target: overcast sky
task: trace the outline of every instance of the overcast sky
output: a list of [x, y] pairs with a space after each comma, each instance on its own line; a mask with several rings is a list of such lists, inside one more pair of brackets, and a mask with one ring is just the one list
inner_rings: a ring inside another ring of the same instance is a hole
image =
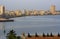
[[33, 9], [42, 10], [40, 9], [45, 10], [49, 10], [50, 6], [52, 5], [56, 5], [56, 9], [59, 10], [60, 10], [60, 0], [0, 0], [0, 5], [4, 5], [6, 8], [6, 9], [11, 10], [21, 9], [19, 10], [28, 9]]

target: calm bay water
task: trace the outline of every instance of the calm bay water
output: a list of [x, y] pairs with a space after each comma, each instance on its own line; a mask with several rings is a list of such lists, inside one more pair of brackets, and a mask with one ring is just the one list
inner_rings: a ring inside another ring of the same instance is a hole
[[59, 31], [60, 33], [60, 15], [54, 15], [56, 16], [50, 15], [48, 16], [27, 16], [23, 17], [13, 18], [11, 19], [14, 19], [14, 22], [3, 22], [5, 23], [1, 22], [3, 23], [0, 22], [0, 35], [1, 39], [3, 38], [1, 37], [5, 34], [3, 34], [3, 29], [5, 28], [7, 34], [9, 32], [7, 31], [14, 29], [16, 31], [17, 35], [19, 35], [23, 32], [25, 32], [27, 34], [29, 31], [31, 34], [35, 34], [33, 33], [38, 32], [40, 34], [44, 32], [47, 33], [51, 33], [52, 32], [54, 34], [58, 33]]

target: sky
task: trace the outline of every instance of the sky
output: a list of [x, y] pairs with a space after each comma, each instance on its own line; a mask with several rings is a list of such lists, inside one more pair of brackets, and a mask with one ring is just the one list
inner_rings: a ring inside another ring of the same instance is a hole
[[26, 9], [31, 10], [33, 9], [42, 10], [40, 9], [45, 10], [49, 10], [49, 9], [51, 5], [55, 5], [56, 6], [56, 10], [60, 10], [60, 0], [0, 0], [0, 5], [4, 5], [5, 6], [7, 10], [17, 10], [15, 9], [21, 10]]

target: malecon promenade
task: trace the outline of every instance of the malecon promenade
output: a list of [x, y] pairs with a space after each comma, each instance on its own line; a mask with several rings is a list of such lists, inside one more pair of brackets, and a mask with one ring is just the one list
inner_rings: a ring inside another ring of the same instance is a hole
[[[51, 34], [53, 33], [48, 34], [50, 33], [45, 34], [43, 33], [42, 35], [38, 35], [36, 32], [35, 35], [30, 35], [30, 33], [27, 34], [29, 35], [25, 35], [25, 33], [23, 33], [21, 37], [23, 39], [60, 39], [60, 34], [59, 33], [56, 35]], [[19, 35], [18, 37], [20, 37]]]

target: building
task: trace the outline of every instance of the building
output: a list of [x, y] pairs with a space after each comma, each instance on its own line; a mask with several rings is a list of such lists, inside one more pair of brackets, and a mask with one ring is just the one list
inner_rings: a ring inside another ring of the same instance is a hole
[[34, 15], [33, 10], [30, 10], [29, 12], [31, 17], [32, 16]]
[[5, 16], [8, 17], [10, 16], [9, 10], [5, 10]]
[[34, 15], [38, 15], [38, 10], [33, 10]]
[[48, 9], [46, 12], [45, 10], [45, 15], [51, 15], [50, 11]]
[[44, 15], [45, 13], [45, 11], [44, 10], [40, 10], [39, 13], [40, 15]]
[[22, 16], [22, 11], [18, 10], [16, 10], [15, 13], [16, 16]]
[[60, 11], [56, 11], [56, 14], [59, 15], [60, 15]]
[[26, 16], [30, 15], [30, 10], [24, 10], [25, 15], [28, 15]]
[[3, 15], [5, 12], [5, 8], [2, 4], [0, 7], [0, 15]]
[[13, 17], [15, 16], [15, 12], [13, 11], [9, 11], [9, 15]]
[[56, 14], [56, 10], [55, 5], [51, 5], [50, 9], [50, 13], [54, 15]]

